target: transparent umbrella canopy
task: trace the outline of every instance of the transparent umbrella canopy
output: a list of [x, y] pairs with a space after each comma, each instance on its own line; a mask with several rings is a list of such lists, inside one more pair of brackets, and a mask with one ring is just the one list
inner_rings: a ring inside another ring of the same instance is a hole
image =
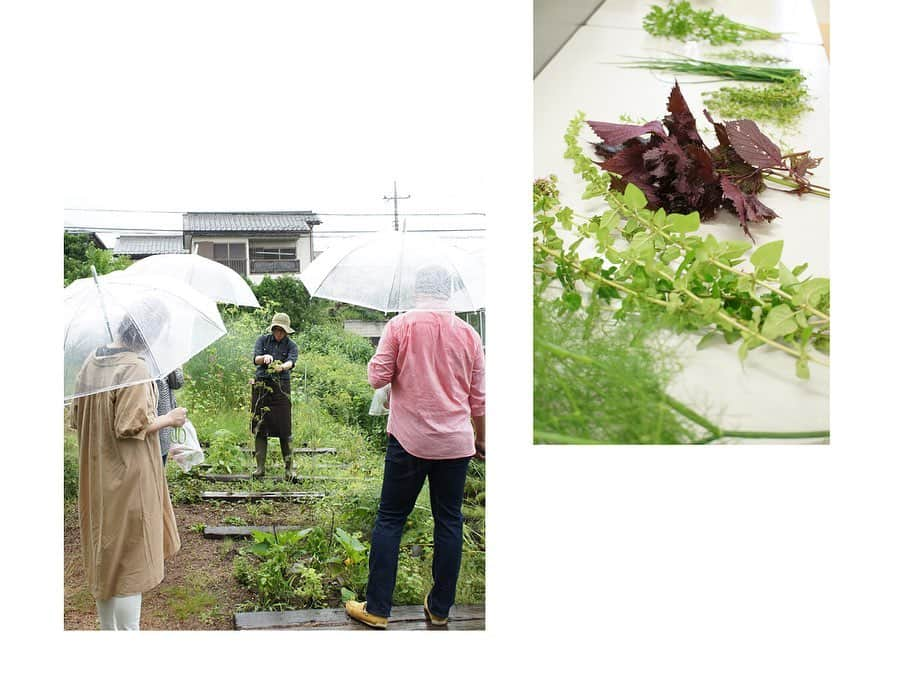
[[[482, 258], [447, 243], [430, 233], [388, 231], [368, 236], [358, 237], [332, 246], [317, 257], [299, 277], [312, 296], [323, 298], [387, 312], [396, 312], [414, 309], [440, 309], [458, 312], [473, 311], [484, 308], [484, 271]], [[447, 283], [435, 292], [422, 284], [423, 276], [437, 269], [446, 273]]]
[[[115, 272], [108, 275], [77, 280], [64, 290], [63, 314], [65, 325], [64, 360], [64, 400], [160, 379], [227, 333], [215, 303], [177, 279], [145, 275], [127, 275], [122, 272]], [[113, 369], [100, 369], [95, 380], [89, 381], [78, 376], [88, 358], [100, 358], [124, 349], [137, 353], [146, 363], [150, 375], [137, 376], [133, 370], [126, 373]]]
[[135, 262], [124, 271], [129, 274], [163, 276], [178, 279], [185, 282], [195, 290], [217, 302], [254, 307], [260, 307], [257, 299], [246, 282], [237, 272], [215, 261], [196, 254], [162, 254], [150, 256]]

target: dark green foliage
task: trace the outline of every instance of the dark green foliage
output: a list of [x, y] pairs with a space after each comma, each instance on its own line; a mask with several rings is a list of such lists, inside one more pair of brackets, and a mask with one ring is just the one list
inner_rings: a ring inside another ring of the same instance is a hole
[[64, 442], [64, 500], [76, 499], [78, 495], [79, 485], [79, 451], [77, 439], [74, 434], [66, 434]]
[[[257, 285], [250, 284], [268, 319], [276, 312], [284, 312], [289, 315], [292, 328], [296, 331], [301, 331], [315, 324], [326, 322], [339, 322], [335, 304], [329, 301], [311, 298], [304, 285], [296, 278], [287, 275], [276, 277], [267, 276]], [[267, 322], [263, 329], [269, 327]]]
[[87, 234], [64, 233], [64, 285], [68, 286], [73, 281], [80, 278], [91, 276], [91, 265], [95, 267], [98, 275], [106, 274], [110, 272], [127, 268], [132, 262], [129, 258], [122, 256], [114, 256], [111, 250], [98, 249]]
[[343, 356], [352, 363], [366, 364], [374, 353], [375, 349], [368, 339], [343, 330], [340, 326], [332, 324], [321, 324], [311, 326], [295, 338], [303, 351], [311, 351], [321, 354]]

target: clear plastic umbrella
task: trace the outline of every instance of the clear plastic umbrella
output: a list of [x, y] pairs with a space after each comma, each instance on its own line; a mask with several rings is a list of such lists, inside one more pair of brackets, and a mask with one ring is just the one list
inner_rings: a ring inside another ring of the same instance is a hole
[[430, 233], [388, 231], [369, 236], [359, 237], [332, 246], [319, 255], [300, 276], [310, 295], [387, 312], [396, 312], [414, 309], [447, 309], [457, 312], [472, 311], [484, 308], [484, 271], [482, 258], [445, 242]]
[[215, 261], [196, 254], [162, 254], [150, 256], [135, 262], [124, 271], [129, 274], [152, 275], [169, 277], [182, 280], [197, 291], [218, 302], [255, 307], [260, 307], [257, 299], [244, 279], [232, 269]]
[[[64, 290], [65, 341], [64, 346], [64, 400], [162, 378], [227, 332], [214, 302], [176, 279], [114, 272], [108, 275], [77, 280]], [[143, 358], [148, 370], [92, 369], [96, 376], [93, 380], [79, 375], [87, 359], [99, 359], [122, 351], [133, 351]]]

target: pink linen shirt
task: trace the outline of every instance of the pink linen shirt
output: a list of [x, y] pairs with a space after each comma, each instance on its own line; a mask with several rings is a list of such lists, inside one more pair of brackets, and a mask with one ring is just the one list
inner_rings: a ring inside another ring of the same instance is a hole
[[368, 381], [375, 389], [391, 384], [387, 431], [395, 437], [407, 452], [422, 459], [454, 459], [475, 455], [474, 432], [469, 417], [485, 415], [484, 366], [484, 353], [479, 335], [471, 326], [450, 312], [412, 310], [393, 318], [386, 325], [377, 350], [368, 365]]

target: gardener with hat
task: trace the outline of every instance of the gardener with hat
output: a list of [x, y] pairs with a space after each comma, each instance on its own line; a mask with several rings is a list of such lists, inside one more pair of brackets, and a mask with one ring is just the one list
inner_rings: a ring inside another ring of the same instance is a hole
[[294, 332], [290, 326], [290, 317], [285, 313], [275, 313], [268, 331], [256, 340], [252, 359], [256, 367], [255, 378], [252, 385], [252, 412], [251, 431], [255, 436], [255, 453], [257, 468], [253, 475], [258, 478], [265, 474], [265, 463], [269, 436], [278, 436], [285, 465], [285, 480], [292, 480], [292, 451], [291, 446], [292, 426], [290, 392], [290, 374], [298, 355], [298, 346], [287, 336]]

